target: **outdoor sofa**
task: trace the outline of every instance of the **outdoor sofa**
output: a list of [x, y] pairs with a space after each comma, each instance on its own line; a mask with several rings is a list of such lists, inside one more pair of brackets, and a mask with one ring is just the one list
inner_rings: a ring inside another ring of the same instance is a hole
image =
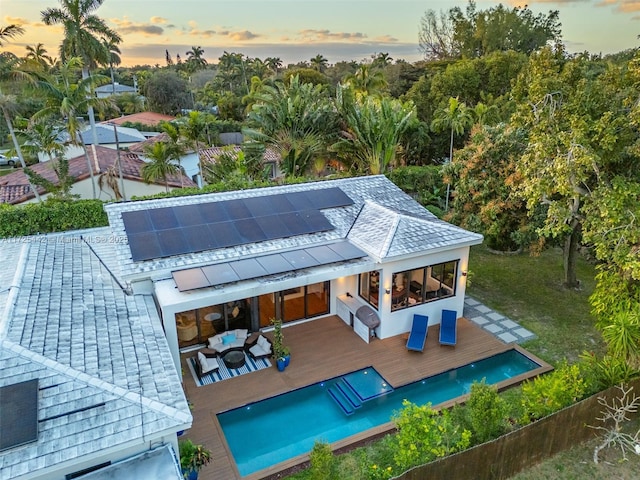
[[209, 348], [215, 351], [219, 354], [221, 354], [227, 350], [233, 348], [240, 349], [244, 348], [248, 335], [248, 329], [236, 329], [234, 330], [230, 330], [216, 335], [208, 339], [208, 344]]

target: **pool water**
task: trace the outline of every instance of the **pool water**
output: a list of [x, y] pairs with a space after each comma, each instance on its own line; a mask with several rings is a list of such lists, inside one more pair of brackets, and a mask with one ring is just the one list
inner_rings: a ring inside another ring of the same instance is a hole
[[[240, 474], [245, 476], [310, 451], [316, 440], [332, 443], [383, 424], [389, 422], [394, 412], [400, 410], [404, 398], [416, 404], [430, 403], [434, 406], [468, 393], [473, 382], [485, 379], [488, 384], [494, 384], [538, 368], [538, 364], [516, 350], [510, 350], [489, 358], [394, 389], [371, 367], [348, 374], [228, 411], [217, 415]], [[344, 379], [354, 386], [358, 396], [364, 401], [348, 415], [327, 391]]]

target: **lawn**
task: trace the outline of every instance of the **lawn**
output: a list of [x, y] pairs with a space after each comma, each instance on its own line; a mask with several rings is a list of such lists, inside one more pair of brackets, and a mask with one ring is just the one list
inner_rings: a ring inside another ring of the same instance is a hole
[[471, 249], [469, 265], [470, 274], [467, 294], [511, 318], [536, 334], [538, 338], [522, 345], [528, 350], [554, 365], [565, 358], [572, 362], [576, 361], [581, 353], [586, 350], [602, 354], [605, 349], [600, 334], [594, 327], [595, 320], [590, 313], [589, 296], [594, 288], [595, 267], [581, 257], [577, 265], [580, 288], [576, 290], [563, 288], [562, 250], [550, 248], [535, 258], [525, 253], [514, 255], [502, 255], [491, 253], [485, 246], [476, 246]]

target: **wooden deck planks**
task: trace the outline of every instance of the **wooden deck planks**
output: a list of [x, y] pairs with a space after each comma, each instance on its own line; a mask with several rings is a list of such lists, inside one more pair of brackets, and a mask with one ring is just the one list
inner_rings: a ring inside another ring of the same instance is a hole
[[197, 387], [184, 361], [194, 352], [181, 355], [184, 368], [184, 384], [187, 397], [192, 404], [193, 426], [185, 435], [196, 442], [206, 445], [213, 453], [213, 463], [202, 470], [199, 478], [203, 480], [234, 479], [240, 478], [228, 451], [216, 417], [216, 413], [240, 406], [371, 365], [375, 367], [392, 386], [396, 387], [473, 362], [511, 348], [463, 317], [458, 322], [458, 344], [454, 347], [440, 346], [438, 342], [439, 326], [430, 326], [424, 352], [407, 351], [405, 346], [408, 334], [399, 335], [388, 339], [372, 339], [371, 344], [366, 344], [338, 317], [333, 316], [284, 328], [285, 343], [291, 348], [291, 365], [283, 372], [278, 372], [273, 359], [273, 367], [201, 387]]

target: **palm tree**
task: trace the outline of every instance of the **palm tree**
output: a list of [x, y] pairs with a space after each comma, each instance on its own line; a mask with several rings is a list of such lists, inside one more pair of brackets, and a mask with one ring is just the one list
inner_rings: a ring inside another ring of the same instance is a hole
[[277, 75], [279, 70], [283, 65], [282, 60], [278, 57], [269, 57], [265, 59], [265, 63], [268, 67], [269, 69], [273, 71], [273, 73]]
[[145, 156], [151, 161], [143, 166], [141, 171], [143, 178], [146, 183], [150, 183], [159, 180], [163, 180], [165, 185], [166, 192], [169, 192], [168, 177], [172, 175], [176, 175], [184, 173], [182, 167], [172, 162], [175, 158], [176, 154], [169, 143], [159, 141], [145, 148]]
[[[48, 8], [41, 12], [43, 22], [47, 25], [62, 25], [64, 29], [64, 37], [60, 46], [60, 58], [62, 62], [74, 57], [79, 57], [82, 61], [82, 78], [86, 80], [90, 75], [90, 70], [98, 64], [105, 65], [109, 64], [110, 54], [102, 40], [111, 44], [116, 45], [122, 41], [120, 35], [108, 27], [104, 20], [92, 13], [102, 5], [105, 0], [60, 0], [61, 8]], [[87, 102], [88, 112], [94, 144], [98, 144], [97, 132], [95, 126], [95, 117], [92, 104]], [[91, 90], [87, 90], [88, 96]], [[85, 86], [90, 87], [90, 83]]]
[[48, 71], [51, 67], [53, 65], [54, 61], [47, 53], [46, 49], [42, 43], [39, 43], [34, 46], [26, 46], [27, 54], [25, 55], [25, 59], [30, 61], [37, 66], [40, 70], [44, 71]]
[[321, 73], [325, 71], [328, 66], [328, 61], [325, 57], [320, 54], [317, 54], [316, 56], [310, 59], [311, 68], [315, 69], [316, 70]]
[[369, 95], [378, 94], [388, 85], [381, 70], [372, 69], [371, 65], [365, 64], [361, 64], [354, 74], [347, 75], [344, 80], [344, 83], [354, 89], [354, 91]]
[[121, 51], [116, 43], [105, 38], [102, 38], [102, 43], [108, 54], [108, 61], [110, 72], [111, 81], [112, 87], [112, 92], [115, 96], [115, 84], [114, 71], [113, 66], [121, 64], [121, 56], [120, 58]]
[[487, 125], [491, 124], [498, 119], [498, 113], [499, 115], [498, 107], [495, 105], [488, 106], [480, 101], [473, 109], [473, 114], [476, 124], [483, 125]]
[[20, 137], [24, 139], [22, 146], [23, 150], [36, 156], [41, 152], [45, 153], [50, 161], [53, 162], [64, 153], [64, 146], [61, 140], [61, 135], [65, 128], [57, 122], [49, 119], [39, 118], [30, 122], [26, 129], [16, 130]]
[[87, 111], [89, 106], [94, 107], [107, 108], [113, 104], [110, 98], [100, 99], [93, 97], [87, 97], [86, 92], [92, 89], [98, 77], [106, 81], [106, 77], [91, 76], [76, 83], [72, 83], [77, 77], [77, 70], [83, 68], [81, 59], [76, 57], [62, 64], [60, 71], [57, 75], [41, 75], [38, 84], [39, 89], [45, 92], [47, 99], [45, 106], [31, 118], [36, 121], [40, 118], [49, 118], [57, 116], [65, 119], [66, 126], [70, 139], [71, 144], [83, 147], [91, 180], [94, 198], [97, 198], [97, 194], [92, 165], [84, 142], [81, 136], [82, 123], [79, 119], [84, 111]]
[[373, 58], [372, 65], [376, 67], [383, 68], [383, 69], [389, 65], [390, 65], [393, 59], [389, 54], [390, 53], [380, 53], [372, 55]]
[[193, 46], [190, 50], [186, 52], [187, 59], [187, 63], [190, 71], [196, 71], [205, 68], [207, 65], [207, 61], [203, 58], [204, 50], [199, 46]]
[[194, 151], [196, 152], [198, 160], [198, 173], [201, 179], [202, 173], [202, 169], [200, 155], [201, 145], [207, 131], [207, 127], [205, 115], [203, 113], [196, 111], [191, 111], [185, 123], [180, 124], [179, 129], [181, 134], [191, 145]]
[[[23, 169], [25, 169], [26, 165], [22, 151], [15, 132], [13, 126], [11, 114], [17, 107], [16, 95], [5, 95], [0, 88], [0, 109], [4, 117], [18, 157]], [[19, 71], [15, 67], [18, 60], [13, 54], [4, 54], [7, 61], [6, 70], [1, 71], [2, 75], [0, 80], [4, 80], [4, 72], [8, 78], [17, 76], [30, 81], [32, 80], [29, 76]], [[24, 29], [17, 25], [12, 24], [4, 27], [0, 27], [0, 47], [8, 39], [24, 33]], [[40, 203], [41, 199], [36, 187], [28, 178], [29, 185], [36, 198]]]
[[[448, 108], [443, 108], [436, 111], [431, 126], [432, 130], [438, 132], [450, 129], [451, 133], [450, 140], [450, 153], [448, 163], [452, 163], [454, 135], [462, 135], [473, 123], [473, 117], [471, 112], [462, 101], [460, 103], [458, 97], [454, 98], [450, 96], [449, 101]], [[448, 210], [448, 204], [450, 188], [450, 184], [447, 182], [447, 189], [445, 201], [445, 210]]]

